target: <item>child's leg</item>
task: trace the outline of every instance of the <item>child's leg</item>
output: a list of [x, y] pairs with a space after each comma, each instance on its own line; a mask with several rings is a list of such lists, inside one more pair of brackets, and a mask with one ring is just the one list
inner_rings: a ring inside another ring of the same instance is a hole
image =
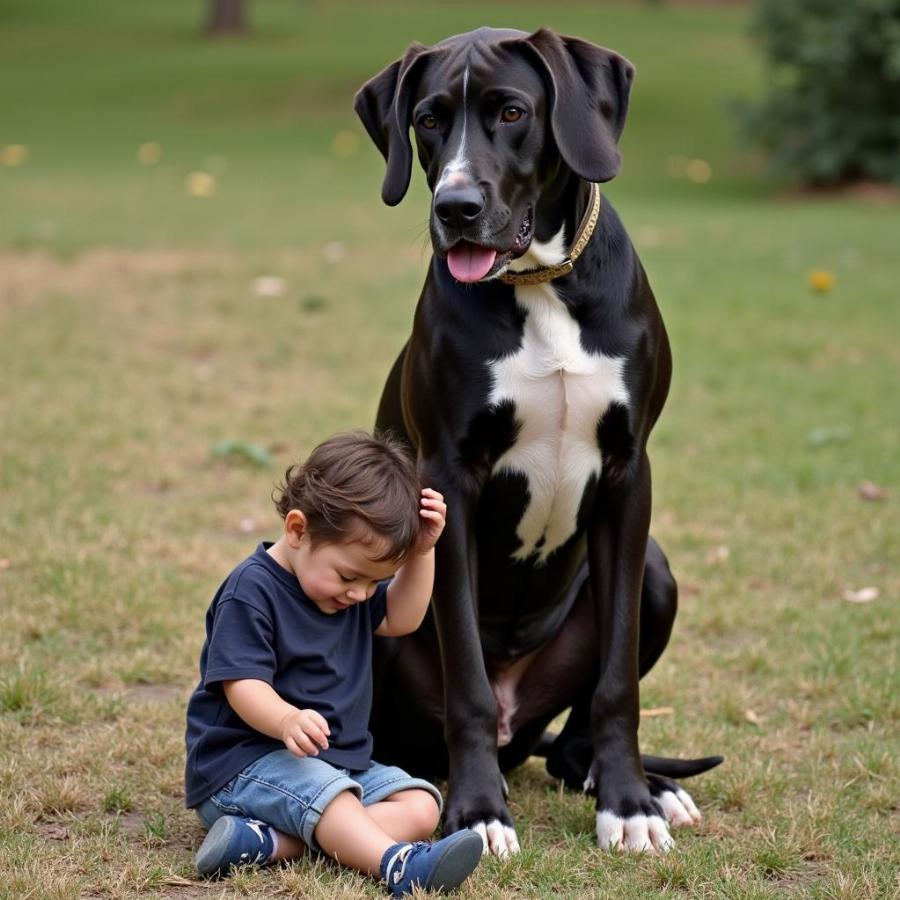
[[359, 786], [339, 770], [314, 758], [301, 759], [285, 750], [270, 753], [251, 764], [231, 782], [197, 808], [198, 815], [210, 829], [198, 852], [197, 865], [202, 874], [227, 873], [231, 865], [260, 864], [299, 857], [312, 844], [314, 828], [318, 822], [318, 810], [327, 806], [332, 798], [349, 789], [359, 791]]
[[478, 833], [465, 829], [434, 843], [396, 841], [379, 826], [355, 794], [349, 790], [336, 796], [325, 808], [314, 831], [315, 840], [321, 848], [340, 863], [381, 879], [392, 895], [409, 895], [418, 888], [428, 891], [451, 891], [468, 877], [481, 860], [483, 845]]
[[365, 807], [366, 812], [381, 829], [398, 842], [427, 840], [432, 835], [440, 819], [440, 810], [434, 797], [428, 791], [413, 788], [399, 791], [378, 802]]
[[381, 863], [386, 851], [398, 842], [391, 835], [385, 832], [371, 816], [355, 794], [345, 790], [329, 803], [323, 812], [314, 832], [317, 843], [326, 853], [342, 864], [376, 877], [380, 875]]
[[271, 858], [271, 862], [296, 859], [302, 856], [308, 849], [302, 840], [295, 836], [284, 833], [270, 826], [274, 841], [274, 850]]
[[196, 861], [201, 874], [226, 873], [231, 865], [241, 865], [247, 862], [263, 865], [298, 858], [306, 852], [307, 848], [303, 841], [296, 837], [279, 830], [252, 816], [242, 815], [243, 811], [229, 806], [227, 812], [221, 808], [221, 798], [218, 804], [210, 797], [196, 809], [197, 816], [208, 831], [198, 851]]

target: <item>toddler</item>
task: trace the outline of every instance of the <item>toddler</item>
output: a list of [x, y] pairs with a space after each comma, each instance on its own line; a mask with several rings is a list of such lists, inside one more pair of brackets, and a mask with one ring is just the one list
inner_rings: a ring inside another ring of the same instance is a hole
[[317, 447], [304, 464], [289, 468], [276, 500], [284, 530], [276, 543], [263, 543], [233, 571], [217, 592], [206, 615], [206, 639], [200, 659], [200, 681], [189, 702], [187, 713], [186, 803], [210, 829], [195, 858], [202, 875], [226, 874], [232, 866], [296, 858], [310, 847], [362, 872], [381, 878], [392, 895], [409, 894], [415, 886], [428, 890], [449, 890], [460, 884], [480, 862], [483, 846], [480, 836], [466, 829], [429, 844], [440, 816], [441, 796], [432, 784], [371, 760], [372, 739], [367, 727], [372, 699], [372, 635], [397, 636], [415, 631], [425, 615], [434, 583], [434, 546], [444, 528], [446, 508], [439, 492], [420, 488], [415, 465], [402, 445], [359, 432], [334, 436]]

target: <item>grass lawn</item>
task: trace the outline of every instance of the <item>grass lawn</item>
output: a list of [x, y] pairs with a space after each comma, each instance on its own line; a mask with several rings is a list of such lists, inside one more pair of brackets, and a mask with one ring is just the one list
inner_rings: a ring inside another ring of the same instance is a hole
[[[182, 805], [183, 709], [196, 677], [205, 608], [226, 572], [279, 526], [268, 496], [282, 469], [329, 432], [372, 423], [381, 383], [407, 331], [427, 260], [426, 195], [419, 176], [406, 202], [392, 211], [379, 204], [382, 161], [354, 119], [349, 101], [358, 86], [416, 39], [426, 42], [482, 24], [547, 25], [617, 48], [638, 65], [621, 176], [607, 189], [643, 257], [672, 338], [676, 371], [669, 402], [650, 444], [655, 486], [654, 525], [681, 584], [681, 609], [669, 650], [643, 684], [642, 707], [670, 711], [642, 719], [645, 751], [682, 756], [723, 752], [727, 763], [689, 786], [706, 819], [665, 857], [605, 855], [594, 848], [591, 802], [557, 790], [536, 759], [511, 775], [512, 804], [524, 850], [510, 861], [486, 860], [459, 898], [889, 898], [900, 894], [900, 696], [898, 624], [900, 506], [898, 207], [834, 199], [792, 200], [760, 176], [760, 160], [734, 143], [727, 102], [759, 91], [760, 66], [745, 36], [747, 10], [684, 5], [320, 3], [273, 0], [253, 5], [254, 34], [246, 41], [206, 42], [199, 33], [201, 3], [5, 0], [0, 6], [0, 146], [26, 147], [22, 166], [0, 166], [0, 771], [0, 898], [380, 897], [378, 886], [324, 862], [246, 873], [213, 885], [195, 879], [191, 860], [202, 831]], [[267, 465], [211, 454], [219, 441], [245, 442], [269, 452]], [[214, 176], [213, 196], [189, 196], [184, 179], [197, 170]], [[250, 286], [262, 274], [285, 279], [282, 296], [259, 297]], [[814, 268], [835, 273], [834, 290], [814, 294], [806, 280]], [[682, 173], [699, 158], [713, 177], [700, 184]], [[156, 165], [138, 164], [139, 145], [160, 144]], [[887, 492], [867, 501], [858, 490], [868, 480]], [[847, 600], [870, 586], [878, 593], [869, 603]]]

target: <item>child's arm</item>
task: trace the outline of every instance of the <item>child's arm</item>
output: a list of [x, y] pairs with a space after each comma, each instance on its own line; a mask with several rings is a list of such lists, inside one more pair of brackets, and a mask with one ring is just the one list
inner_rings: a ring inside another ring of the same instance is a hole
[[401, 636], [416, 630], [423, 620], [432, 594], [434, 579], [434, 546], [444, 529], [446, 514], [446, 507], [442, 494], [427, 487], [422, 493], [420, 514], [424, 520], [418, 543], [387, 589], [386, 616], [374, 633], [383, 636]]
[[286, 748], [299, 757], [316, 756], [320, 749], [328, 749], [327, 737], [330, 733], [326, 720], [313, 709], [299, 709], [283, 700], [268, 683], [253, 678], [222, 682], [227, 702], [247, 725], [266, 735], [284, 741]]

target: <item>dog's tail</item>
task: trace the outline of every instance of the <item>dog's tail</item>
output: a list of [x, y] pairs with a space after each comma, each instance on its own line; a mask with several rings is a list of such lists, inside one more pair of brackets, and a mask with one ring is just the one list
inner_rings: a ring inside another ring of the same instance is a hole
[[[721, 764], [725, 758], [721, 756], [713, 756], [696, 759], [683, 759], [642, 755], [641, 759], [644, 770], [649, 774], [653, 774], [675, 779], [687, 778], [701, 774]], [[533, 752], [535, 756], [546, 758], [558, 734], [547, 731], [541, 737]]]
[[724, 758], [719, 755], [696, 759], [682, 759], [642, 755], [641, 760], [645, 772], [675, 779], [681, 779], [698, 775], [715, 767], [723, 762]]

